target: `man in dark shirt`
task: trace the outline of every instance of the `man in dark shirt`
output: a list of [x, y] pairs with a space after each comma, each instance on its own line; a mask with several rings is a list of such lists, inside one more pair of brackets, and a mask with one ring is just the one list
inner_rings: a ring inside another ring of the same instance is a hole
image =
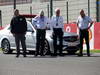
[[25, 36], [27, 29], [27, 24], [26, 20], [23, 16], [19, 15], [19, 10], [17, 9], [15, 9], [13, 18], [12, 19], [10, 24], [11, 28], [11, 32], [15, 38], [16, 46], [17, 52], [17, 56], [15, 57], [19, 57], [20, 53], [20, 41], [22, 46], [23, 52], [23, 56], [26, 57], [26, 49]]

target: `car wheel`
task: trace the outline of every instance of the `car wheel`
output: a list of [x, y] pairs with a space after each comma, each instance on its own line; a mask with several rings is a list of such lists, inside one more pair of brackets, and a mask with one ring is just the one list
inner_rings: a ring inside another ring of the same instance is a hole
[[43, 55], [47, 55], [51, 53], [50, 50], [49, 44], [47, 40], [45, 40], [44, 51], [43, 53], [45, 54]]
[[8, 40], [6, 39], [4, 39], [1, 44], [1, 47], [4, 54], [12, 53], [12, 50], [10, 48], [10, 44]]

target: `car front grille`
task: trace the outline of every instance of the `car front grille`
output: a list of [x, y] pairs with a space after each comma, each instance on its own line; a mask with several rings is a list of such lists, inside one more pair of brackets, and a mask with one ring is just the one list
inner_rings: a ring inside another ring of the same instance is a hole
[[69, 36], [67, 37], [63, 37], [64, 41], [69, 42], [74, 42], [78, 40], [78, 36]]

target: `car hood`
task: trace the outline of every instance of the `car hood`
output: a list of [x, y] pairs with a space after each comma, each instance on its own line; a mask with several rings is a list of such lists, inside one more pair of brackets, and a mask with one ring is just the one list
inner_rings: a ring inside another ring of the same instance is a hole
[[[64, 33], [63, 37], [70, 36], [78, 36], [78, 34], [77, 33], [69, 32], [64, 32]], [[51, 30], [47, 30], [46, 33], [47, 36], [51, 36], [53, 31]]]
[[64, 36], [63, 34], [64, 38], [66, 36], [78, 36], [78, 34], [71, 32], [64, 32]]
[[7, 32], [3, 30], [5, 29], [1, 30], [0, 29], [0, 34], [7, 34], [4, 32]]
[[47, 30], [46, 33], [47, 36], [51, 36], [53, 31], [51, 30]]

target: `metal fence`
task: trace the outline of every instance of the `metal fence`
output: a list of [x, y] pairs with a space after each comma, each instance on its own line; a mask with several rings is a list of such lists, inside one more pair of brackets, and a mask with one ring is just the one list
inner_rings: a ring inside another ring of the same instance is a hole
[[[53, 1], [53, 16], [55, 13], [54, 9], [55, 10], [56, 8], [60, 8], [61, 10], [61, 15], [63, 16], [65, 24], [66, 23], [75, 22], [77, 18], [79, 15], [79, 13], [80, 9], [84, 9], [87, 15], [88, 15], [88, 0], [66, 0], [68, 1], [64, 0], [66, 1]], [[16, 8], [19, 9], [20, 13], [23, 14], [38, 14], [40, 10], [44, 10], [46, 16], [50, 17], [50, 12], [51, 14], [50, 9], [50, 2], [37, 2], [33, 1], [35, 2], [29, 3], [30, 2], [26, 3], [18, 4], [17, 3]], [[0, 16], [1, 17], [0, 20], [1, 20], [0, 23], [1, 21], [0, 25], [3, 25], [4, 26], [10, 23], [11, 19], [13, 16], [13, 12], [14, 6], [12, 5], [8, 5], [4, 6], [0, 6], [1, 13]], [[94, 0], [90, 0], [90, 9], [89, 7], [90, 11], [90, 16], [94, 19], [92, 20], [96, 20], [96, 1]]]

